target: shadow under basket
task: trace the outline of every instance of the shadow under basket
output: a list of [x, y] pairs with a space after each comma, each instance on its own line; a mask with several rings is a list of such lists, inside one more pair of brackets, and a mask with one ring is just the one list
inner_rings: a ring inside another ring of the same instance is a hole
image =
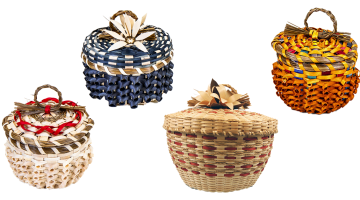
[[277, 133], [277, 120], [271, 118], [257, 113], [240, 110], [218, 109], [201, 108], [199, 109], [190, 109], [165, 116], [165, 120], [164, 127], [167, 131], [167, 135], [169, 152], [178, 172], [185, 184], [194, 189], [212, 192], [229, 192], [244, 189], [253, 186], [263, 171], [270, 157], [275, 133]]

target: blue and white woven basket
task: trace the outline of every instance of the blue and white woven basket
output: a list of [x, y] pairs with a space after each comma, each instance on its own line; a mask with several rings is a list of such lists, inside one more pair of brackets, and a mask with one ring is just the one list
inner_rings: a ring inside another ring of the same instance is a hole
[[[150, 102], [160, 102], [164, 93], [172, 90], [173, 76], [173, 70], [174, 65], [171, 61], [173, 57], [173, 49], [172, 40], [169, 34], [160, 28], [153, 26], [143, 24], [146, 16], [138, 20], [136, 15], [129, 11], [119, 11], [110, 18], [110, 26], [94, 30], [91, 34], [87, 36], [83, 45], [81, 57], [85, 68], [84, 73], [87, 87], [92, 98], [100, 99], [105, 98], [109, 103], [110, 108], [119, 105], [129, 105], [133, 109]], [[116, 16], [120, 18], [120, 22], [115, 20]]]

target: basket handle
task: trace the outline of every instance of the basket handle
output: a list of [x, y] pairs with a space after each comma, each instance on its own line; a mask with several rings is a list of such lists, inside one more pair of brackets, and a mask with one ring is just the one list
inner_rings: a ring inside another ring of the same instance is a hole
[[[113, 15], [113, 16], [109, 19], [114, 20], [119, 16], [124, 15], [122, 14], [126, 14], [132, 17], [133, 19], [138, 20], [138, 18], [132, 11], [128, 10], [121, 10], [119, 11]], [[117, 31], [117, 28], [110, 22], [109, 21], [109, 25], [112, 31]]]
[[41, 86], [36, 89], [34, 96], [34, 101], [36, 105], [40, 107], [45, 108], [45, 106], [40, 104], [37, 99], [37, 94], [38, 96], [39, 91], [45, 88], [49, 88], [57, 92], [58, 94], [59, 99], [59, 103], [52, 107], [56, 109], [60, 108], [61, 105], [63, 100], [62, 99], [62, 93], [55, 87], [48, 84], [45, 85]]
[[313, 8], [315, 9], [311, 9], [308, 13], [304, 21], [304, 23], [307, 31], [308, 30], [309, 30], [307, 21], [309, 17], [310, 17], [312, 13], [321, 11], [322, 12], [326, 13], [330, 18], [333, 21], [334, 31], [332, 32], [336, 33], [337, 31], [337, 21], [335, 17], [331, 12], [331, 11], [323, 9], [324, 8]]
[[232, 93], [237, 94], [238, 94], [236, 89], [234, 89], [231, 85], [227, 84], [222, 84], [223, 86], [228, 87], [231, 91]]

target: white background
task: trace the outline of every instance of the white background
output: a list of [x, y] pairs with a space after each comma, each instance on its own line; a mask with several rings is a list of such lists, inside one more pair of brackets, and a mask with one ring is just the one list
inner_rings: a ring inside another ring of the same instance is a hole
[[[360, 40], [360, 31], [357, 1], [244, 1], [186, 1], [124, 0], [108, 1], [104, 0], [64, 1], [58, 4], [53, 1], [1, 1], [0, 7], [1, 41], [1, 101], [0, 117], [8, 115], [13, 109], [15, 100], [24, 103], [32, 99], [36, 88], [44, 84], [54, 85], [62, 91], [64, 99], [72, 100], [86, 106], [89, 113], [96, 123], [91, 132], [95, 156], [94, 161], [78, 183], [62, 190], [39, 190], [22, 183], [13, 175], [5, 156], [0, 157], [0, 181], [1, 199], [80, 199], [207, 199], [354, 199], [359, 199], [360, 174], [359, 165], [359, 122], [360, 94], [344, 108], [332, 114], [314, 115], [293, 111], [276, 96], [271, 74], [272, 63], [276, 61], [276, 55], [270, 44], [274, 36], [283, 30], [287, 21], [302, 27], [305, 16], [311, 8], [320, 7], [331, 10], [338, 20], [338, 31], [351, 32], [354, 40]], [[267, 166], [254, 187], [230, 193], [212, 193], [194, 190], [186, 186], [180, 178], [167, 150], [166, 133], [162, 127], [164, 116], [187, 108], [187, 101], [195, 93], [194, 89], [206, 90], [212, 77], [218, 82], [231, 84], [240, 93], [250, 94], [252, 105], [249, 110], [264, 114], [279, 120], [279, 132], [275, 137], [274, 148]], [[172, 36], [175, 51], [174, 64], [174, 90], [166, 95], [161, 103], [142, 106], [135, 110], [125, 107], [110, 108], [105, 100], [92, 100], [86, 88], [80, 56], [83, 40], [93, 30], [108, 24], [103, 16], [110, 17], [120, 9], [130, 9], [139, 16], [148, 13], [147, 23], [161, 27]], [[332, 29], [332, 22], [325, 13], [314, 13], [308, 21], [310, 26]], [[40, 94], [40, 99], [57, 94], [44, 89]], [[3, 135], [0, 143], [5, 143], [6, 139]]]

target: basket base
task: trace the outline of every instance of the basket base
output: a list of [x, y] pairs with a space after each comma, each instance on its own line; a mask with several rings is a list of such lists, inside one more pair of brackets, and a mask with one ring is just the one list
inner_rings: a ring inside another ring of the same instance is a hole
[[270, 157], [275, 134], [262, 135], [242, 136], [233, 135], [230, 137], [219, 135], [204, 135], [200, 133], [187, 133], [183, 132], [167, 131], [168, 145], [171, 158], [178, 172], [185, 184], [194, 189], [212, 192], [230, 192], [245, 189], [254, 185], [264, 169]]
[[[6, 156], [15, 176], [22, 182], [26, 183], [39, 189], [52, 189], [65, 188], [71, 185], [76, 183], [83, 175], [85, 171], [92, 162], [92, 148], [89, 143], [83, 150], [82, 149], [76, 157], [76, 155], [71, 158], [70, 159], [71, 155], [67, 154], [68, 155], [64, 158], [62, 160], [60, 156], [53, 158], [63, 162], [47, 161], [47, 155], [43, 156], [43, 155], [35, 157], [23, 154], [21, 149], [15, 147], [9, 148], [7, 145], [6, 150]], [[41, 161], [41, 156], [44, 158]]]
[[178, 171], [182, 179], [187, 186], [193, 189], [198, 190], [209, 192], [231, 192], [246, 189], [253, 186], [256, 182], [261, 174], [261, 173], [254, 174], [244, 177], [240, 176], [236, 177], [212, 177], [196, 175], [189, 171], [185, 171], [181, 169], [177, 168]]

